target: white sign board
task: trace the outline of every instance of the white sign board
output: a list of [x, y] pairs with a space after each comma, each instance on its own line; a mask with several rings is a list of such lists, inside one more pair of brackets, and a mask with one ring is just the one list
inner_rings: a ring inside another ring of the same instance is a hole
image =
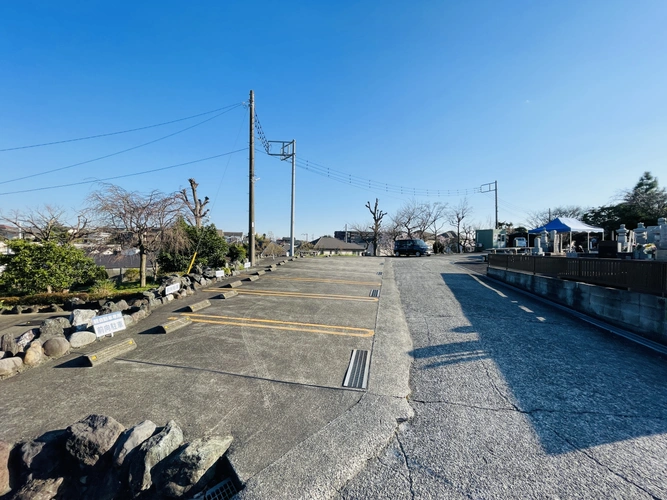
[[120, 331], [126, 328], [122, 314], [123, 313], [119, 311], [100, 316], [97, 316], [92, 319], [95, 333], [97, 337], [109, 335], [113, 336], [114, 332]]
[[181, 284], [179, 283], [175, 283], [177, 284], [173, 284], [166, 287], [164, 291], [164, 294], [167, 295], [171, 294], [180, 290]]
[[250, 262], [246, 262], [245, 264], [244, 262], [244, 268], [247, 269], [251, 267], [251, 263]]
[[215, 276], [218, 277], [224, 277], [225, 275], [225, 271], [223, 270], [216, 270], [215, 272]]

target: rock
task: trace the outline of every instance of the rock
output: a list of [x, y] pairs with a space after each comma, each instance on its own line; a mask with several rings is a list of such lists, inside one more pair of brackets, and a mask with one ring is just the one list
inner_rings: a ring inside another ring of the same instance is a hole
[[94, 342], [97, 338], [96, 334], [92, 332], [86, 331], [78, 331], [71, 334], [68, 339], [72, 348], [79, 348]]
[[116, 304], [117, 310], [120, 311], [124, 311], [128, 309], [129, 307], [128, 303], [125, 300], [121, 299]]
[[129, 467], [129, 484], [132, 492], [135, 496], [148, 489], [152, 486], [151, 469], [179, 447], [183, 441], [183, 435], [181, 430], [175, 422], [171, 419], [161, 431], [144, 442], [133, 457]]
[[104, 303], [102, 307], [106, 308], [111, 312], [115, 312], [119, 311], [118, 307], [116, 303], [110, 300]]
[[115, 466], [120, 467], [122, 466], [128, 454], [138, 446], [152, 436], [156, 429], [156, 425], [151, 420], [146, 420], [125, 431], [118, 440], [114, 453], [113, 462]]
[[185, 494], [189, 497], [204, 489], [215, 475], [217, 462], [227, 450], [233, 441], [233, 436], [213, 436], [194, 440], [171, 459], [160, 474], [158, 489], [165, 497], [182, 498]]
[[67, 340], [63, 337], [55, 337], [48, 340], [43, 344], [43, 348], [44, 352], [47, 356], [56, 358], [65, 355], [69, 351], [71, 346]]
[[39, 365], [43, 361], [44, 357], [44, 352], [42, 346], [39, 342], [34, 342], [27, 350], [23, 359], [23, 364], [30, 367]]
[[153, 297], [152, 297], [148, 299], [148, 305], [151, 307], [157, 307], [161, 305], [161, 303], [160, 299]]
[[97, 309], [76, 309], [71, 312], [70, 318], [70, 322], [74, 331], [79, 331], [86, 330], [92, 326], [92, 318], [97, 315]]
[[12, 445], [4, 441], [0, 441], [0, 496], [4, 495], [10, 491], [10, 483], [9, 460], [10, 453], [12, 449]]
[[14, 314], [22, 314], [27, 308], [18, 304], [11, 309], [11, 313]]
[[25, 332], [16, 339], [17, 346], [21, 352], [25, 350], [26, 346], [36, 337], [36, 334], [39, 334], [39, 330], [32, 329]]
[[73, 298], [66, 300], [64, 304], [64, 309], [70, 311], [72, 311], [79, 308], [82, 308], [86, 303], [85, 301], [77, 297], [73, 297]]
[[64, 310], [63, 308], [56, 304], [51, 304], [47, 310], [46, 312], [63, 312]]
[[51, 476], [54, 471], [61, 472], [65, 472], [69, 465], [63, 458], [67, 433], [64, 429], [45, 433], [35, 440], [23, 443], [20, 448], [20, 460], [26, 472], [26, 476], [29, 474], [36, 478], [45, 478]]
[[11, 357], [0, 360], [0, 377], [5, 376], [13, 375], [19, 371], [22, 368], [23, 362], [20, 357]]
[[135, 323], [141, 321], [141, 320], [146, 318], [147, 315], [145, 310], [140, 309], [140, 310], [135, 312], [130, 315], [133, 320]]
[[40, 333], [39, 337], [42, 342], [52, 338], [61, 337], [65, 336], [63, 324], [55, 319], [50, 318], [43, 321], [39, 327]]
[[126, 429], [121, 424], [111, 417], [93, 414], [79, 421], [67, 428], [68, 436], [66, 443], [66, 448], [70, 455], [76, 459], [79, 463], [88, 466], [94, 466], [102, 456], [112, 448], [119, 436]]
[[0, 360], [5, 358], [11, 356], [11, 353], [8, 353], [4, 351], [0, 351]]
[[131, 315], [125, 314], [123, 314], [123, 319], [125, 323], [126, 328], [129, 327], [135, 323], [134, 319]]
[[29, 306], [22, 312], [27, 313], [38, 313], [39, 311], [39, 307], [37, 306]]
[[55, 498], [61, 485], [64, 481], [63, 477], [52, 479], [32, 479], [25, 484], [13, 498], [13, 500], [51, 500]]
[[9, 352], [13, 356], [20, 352], [19, 348], [13, 335], [8, 333], [3, 335], [0, 339], [0, 350], [5, 352]]

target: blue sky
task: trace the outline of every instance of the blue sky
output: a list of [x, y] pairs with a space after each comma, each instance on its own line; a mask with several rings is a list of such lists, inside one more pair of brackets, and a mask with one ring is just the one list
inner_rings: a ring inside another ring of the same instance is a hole
[[[365, 203], [379, 197], [381, 209], [391, 214], [409, 200], [457, 204], [465, 190], [473, 210], [470, 220], [485, 228], [494, 215], [493, 194], [473, 193], [480, 185], [498, 180], [499, 220], [523, 223], [529, 212], [562, 205], [598, 206], [611, 202], [620, 190], [632, 187], [646, 169], [667, 185], [667, 4], [663, 1], [486, 1], [194, 2], [33, 2], [0, 2], [0, 149], [57, 141], [147, 126], [245, 102], [253, 88], [257, 114], [268, 140], [297, 140], [296, 237], [330, 234], [348, 224], [370, 220]], [[99, 185], [88, 181], [126, 175], [112, 181], [128, 190], [172, 192], [187, 186], [189, 176], [200, 182], [199, 193], [211, 197], [211, 222], [225, 231], [248, 231], [248, 111], [240, 105], [210, 121], [149, 145], [78, 167], [66, 167], [153, 141], [211, 118], [213, 114], [142, 131], [43, 147], [0, 152], [0, 211], [25, 210], [51, 204], [76, 212]], [[289, 236], [291, 164], [256, 153], [256, 231]], [[239, 150], [243, 151], [204, 162], [138, 175], [142, 172]], [[371, 189], [331, 179], [346, 175], [370, 180]], [[336, 175], [327, 177], [301, 167], [308, 162], [331, 168]], [[374, 187], [382, 183], [406, 188], [404, 193]], [[88, 182], [63, 188], [53, 186]]]

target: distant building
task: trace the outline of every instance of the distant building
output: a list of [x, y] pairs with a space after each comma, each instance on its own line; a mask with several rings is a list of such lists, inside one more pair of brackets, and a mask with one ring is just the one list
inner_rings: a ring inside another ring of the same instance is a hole
[[505, 229], [481, 229], [476, 231], [476, 250], [481, 251], [488, 249], [506, 248], [507, 244], [507, 234]]
[[219, 230], [217, 230], [218, 234], [225, 239], [228, 244], [239, 243], [243, 243], [244, 239], [244, 232], [234, 232]]
[[359, 244], [346, 242], [329, 236], [324, 236], [312, 242], [313, 248], [313, 252], [322, 255], [362, 255], [366, 249], [365, 245], [361, 245]]

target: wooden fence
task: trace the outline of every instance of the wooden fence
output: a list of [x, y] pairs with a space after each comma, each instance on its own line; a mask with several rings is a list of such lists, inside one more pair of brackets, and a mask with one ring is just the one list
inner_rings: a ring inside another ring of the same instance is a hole
[[667, 296], [667, 261], [641, 260], [600, 259], [582, 258], [546, 257], [522, 255], [490, 254], [488, 258], [490, 267], [552, 277], [629, 290]]

